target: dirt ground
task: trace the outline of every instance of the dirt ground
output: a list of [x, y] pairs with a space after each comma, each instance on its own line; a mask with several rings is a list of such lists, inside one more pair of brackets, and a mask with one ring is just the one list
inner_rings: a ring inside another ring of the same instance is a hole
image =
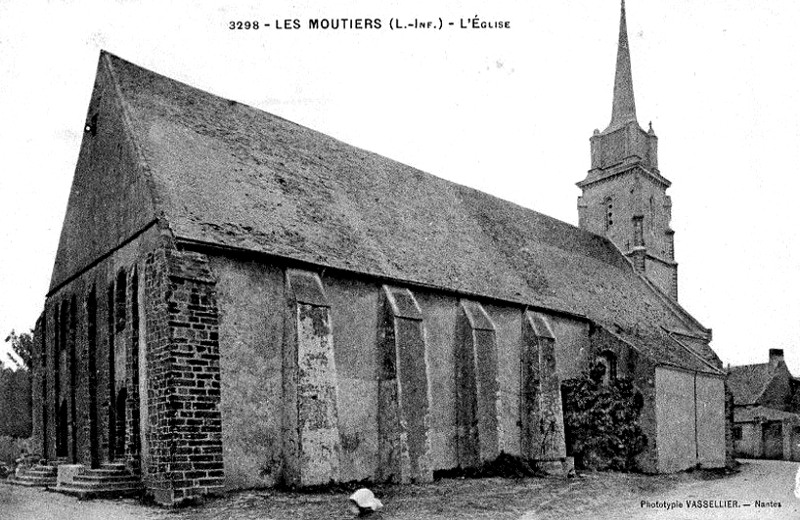
[[[615, 473], [587, 473], [578, 478], [564, 479], [445, 479], [426, 485], [373, 487], [373, 491], [386, 505], [382, 511], [368, 517], [376, 520], [457, 519], [591, 519], [642, 518], [646, 519], [721, 518], [739, 519], [800, 518], [800, 500], [793, 495], [799, 464], [779, 461], [746, 461], [738, 473], [727, 475], [705, 471], [655, 476]], [[345, 492], [322, 494], [289, 493], [263, 490], [237, 493], [198, 506], [172, 510], [142, 505], [132, 500], [113, 501], [101, 500], [80, 502], [73, 498], [50, 492], [0, 485], [0, 518], [19, 520], [105, 519], [202, 520], [263, 520], [352, 519]], [[658, 503], [682, 503], [682, 508], [664, 509]], [[773, 507], [756, 507], [756, 499], [763, 504], [773, 503]], [[688, 507], [689, 501], [706, 500], [695, 504], [703, 507]]]

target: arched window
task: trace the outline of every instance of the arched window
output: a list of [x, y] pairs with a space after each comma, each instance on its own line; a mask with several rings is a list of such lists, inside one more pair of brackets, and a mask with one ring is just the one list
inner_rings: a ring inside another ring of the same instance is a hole
[[653, 196], [651, 195], [649, 199], [649, 226], [648, 226], [651, 231], [655, 229], [655, 201]]
[[605, 226], [606, 230], [610, 229], [613, 224], [613, 200], [611, 197], [607, 197], [604, 199], [605, 221]]
[[597, 362], [605, 367], [605, 370], [602, 381], [603, 385], [608, 385], [617, 378], [617, 360], [616, 355], [612, 352], [607, 350], [602, 352], [601, 352], [597, 359]]
[[125, 329], [126, 323], [126, 286], [127, 278], [125, 269], [120, 269], [117, 276], [116, 283], [116, 314], [116, 331], [119, 332]]
[[70, 309], [67, 301], [66, 300], [61, 303], [60, 308], [59, 327], [58, 331], [59, 337], [59, 351], [65, 351], [67, 347], [67, 341], [69, 329], [69, 319], [70, 315], [69, 313]]

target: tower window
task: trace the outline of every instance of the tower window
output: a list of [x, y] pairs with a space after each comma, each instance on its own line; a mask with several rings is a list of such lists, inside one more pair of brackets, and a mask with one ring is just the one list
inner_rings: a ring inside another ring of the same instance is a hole
[[605, 227], [607, 231], [613, 224], [613, 201], [611, 197], [607, 197], [604, 201], [605, 217]]

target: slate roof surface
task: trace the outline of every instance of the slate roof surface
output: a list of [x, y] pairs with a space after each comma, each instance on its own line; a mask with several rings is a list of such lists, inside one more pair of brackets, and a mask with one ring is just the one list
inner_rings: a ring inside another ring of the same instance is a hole
[[[616, 324], [624, 330], [650, 331], [650, 336], [662, 337], [660, 327], [703, 334], [707, 331], [692, 319], [665, 304], [637, 274], [611, 241], [550, 217], [347, 144], [264, 111], [221, 98], [147, 70], [104, 52], [99, 65], [109, 67], [118, 86], [132, 134], [152, 179], [155, 199], [176, 238], [244, 249], [387, 278], [583, 315], [601, 324]], [[655, 358], [695, 367], [672, 341], [648, 350]]]
[[730, 367], [729, 371], [728, 382], [729, 387], [734, 396], [734, 403], [737, 405], [748, 405], [755, 404], [761, 396], [764, 391], [771, 380], [774, 373], [770, 368], [769, 362], [761, 364], [756, 364]]

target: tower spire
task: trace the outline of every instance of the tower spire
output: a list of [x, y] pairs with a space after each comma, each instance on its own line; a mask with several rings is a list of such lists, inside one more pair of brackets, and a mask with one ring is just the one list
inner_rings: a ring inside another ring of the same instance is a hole
[[628, 42], [625, 5], [625, 1], [621, 0], [621, 8], [619, 38], [613, 99], [612, 118], [610, 127], [620, 126], [631, 121], [636, 121], [636, 113], [632, 79], [630, 55]]

